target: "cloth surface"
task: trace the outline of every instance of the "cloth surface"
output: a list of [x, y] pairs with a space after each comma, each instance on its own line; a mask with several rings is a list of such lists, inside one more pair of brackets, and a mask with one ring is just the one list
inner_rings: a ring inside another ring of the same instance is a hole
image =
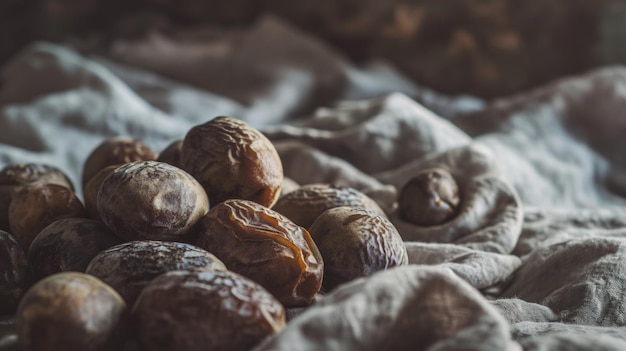
[[[248, 30], [180, 32], [175, 37], [157, 33], [134, 39], [123, 38], [98, 50], [41, 42], [25, 47], [0, 70], [0, 166], [21, 162], [39, 162], [58, 166], [78, 185], [86, 156], [108, 136], [131, 136], [141, 140], [158, 152], [193, 127], [221, 114], [235, 116], [260, 129], [274, 142], [283, 162], [285, 175], [299, 184], [326, 182], [352, 186], [379, 202], [404, 239], [409, 255], [409, 266], [389, 270], [341, 286], [294, 316], [283, 331], [258, 346], [257, 350], [626, 350], [626, 266], [626, 84], [626, 67], [610, 67], [561, 80], [526, 93], [487, 103], [468, 96], [446, 97], [412, 83], [382, 61], [356, 68], [321, 42], [269, 16]], [[447, 169], [460, 184], [461, 207], [456, 217], [440, 226], [422, 227], [405, 222], [397, 214], [396, 197], [403, 184], [417, 172], [435, 166]]]

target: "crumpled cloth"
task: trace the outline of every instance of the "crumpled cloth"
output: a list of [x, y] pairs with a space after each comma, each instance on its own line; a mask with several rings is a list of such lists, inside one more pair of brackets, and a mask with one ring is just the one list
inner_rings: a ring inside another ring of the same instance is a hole
[[[0, 166], [18, 162], [39, 162], [57, 165], [78, 185], [84, 161], [93, 148], [108, 136], [123, 135], [139, 138], [158, 152], [192, 127], [222, 114], [241, 118], [261, 130], [274, 142], [283, 162], [285, 175], [299, 184], [326, 182], [355, 187], [377, 201], [403, 237], [409, 256], [409, 265], [384, 271], [339, 287], [307, 308], [298, 310], [282, 332], [261, 343], [255, 350], [626, 350], [626, 266], [626, 67], [608, 67], [577, 77], [569, 77], [523, 94], [486, 102], [467, 96], [445, 97], [406, 79], [382, 61], [356, 67], [318, 40], [271, 17], [265, 17], [252, 28], [216, 31], [212, 29], [163, 34], [155, 32], [140, 38], [122, 38], [95, 51], [76, 46], [39, 42], [24, 48], [0, 70]], [[436, 166], [445, 168], [458, 179], [462, 203], [458, 214], [451, 221], [435, 227], [419, 227], [397, 217], [395, 201], [400, 188], [416, 171]]]

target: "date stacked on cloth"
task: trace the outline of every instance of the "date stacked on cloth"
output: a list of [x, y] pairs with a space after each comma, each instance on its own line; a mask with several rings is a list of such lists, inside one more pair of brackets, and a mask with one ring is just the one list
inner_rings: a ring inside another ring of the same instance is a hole
[[398, 212], [402, 219], [415, 224], [425, 226], [441, 224], [449, 220], [455, 215], [460, 202], [458, 185], [451, 174], [444, 169], [438, 168], [433, 168], [420, 171], [403, 186], [398, 197]]
[[82, 178], [83, 188], [91, 178], [100, 170], [109, 166], [116, 165], [120, 165], [137, 161], [147, 161], [157, 159], [157, 154], [141, 141], [127, 137], [114, 137], [105, 140], [93, 150], [84, 163]]
[[318, 184], [306, 184], [281, 197], [272, 208], [276, 211], [282, 214], [297, 224], [309, 229], [315, 220], [325, 211], [332, 208], [344, 206], [351, 206], [364, 208], [383, 216], [387, 216], [385, 213], [375, 201], [357, 189], [347, 186], [338, 186], [330, 184], [316, 183]]
[[52, 275], [40, 281], [28, 290], [20, 302], [16, 316], [16, 325], [19, 341], [24, 351], [54, 350], [91, 350], [95, 351], [120, 350], [125, 340], [127, 307], [124, 301], [114, 290], [98, 279], [87, 274], [75, 272], [64, 272]]
[[99, 191], [97, 199], [98, 211], [103, 221], [117, 235], [127, 240], [139, 240], [143, 239], [154, 240], [182, 241], [188, 240], [191, 235], [190, 231], [199, 219], [208, 211], [209, 203], [206, 194], [200, 184], [188, 173], [178, 168], [165, 163], [154, 161], [138, 161], [120, 166], [104, 179]]
[[280, 194], [280, 190], [283, 179], [283, 170], [280, 158], [273, 144], [259, 131], [242, 121], [232, 117], [221, 116], [215, 118], [204, 124], [196, 126], [189, 130], [183, 141], [180, 159], [181, 167], [195, 177], [203, 186], [209, 197], [212, 206], [231, 198], [239, 198], [254, 201], [262, 205], [271, 207]]
[[151, 281], [142, 292], [133, 308], [132, 314], [137, 323], [137, 338], [140, 349], [155, 351], [193, 351], [197, 350], [232, 351], [247, 351], [256, 346], [259, 342], [283, 329], [285, 322], [285, 310], [278, 300], [257, 283], [231, 271], [194, 272], [188, 271], [171, 271], [160, 276]]
[[55, 167], [43, 164], [27, 163], [22, 164], [16, 164], [8, 165], [0, 171], [0, 230], [10, 231], [9, 216], [9, 208], [13, 199], [18, 192], [26, 187], [48, 184], [57, 184], [73, 190], [73, 185], [69, 179], [62, 171]]
[[232, 199], [223, 202], [212, 208], [201, 221], [199, 228], [198, 245], [214, 254], [224, 262], [229, 269], [255, 280], [271, 292], [286, 306], [301, 306], [310, 304], [321, 287], [323, 271], [323, 260], [308, 231], [304, 228], [297, 225], [277, 212], [252, 201], [236, 199]]
[[390, 221], [376, 213], [363, 208], [347, 206], [343, 206], [330, 209], [321, 214], [311, 226], [310, 232], [324, 259], [324, 288], [328, 291], [333, 289], [339, 285], [361, 277], [368, 276], [376, 272], [397, 266], [409, 264], [407, 250], [402, 239], [396, 229]]
[[42, 230], [33, 241], [27, 255], [29, 269], [35, 281], [58, 272], [71, 271], [84, 272], [90, 261], [103, 250], [115, 245], [119, 244], [123, 241], [113, 234], [102, 222], [84, 218], [69, 218], [55, 221]]
[[91, 260], [86, 269], [86, 273], [96, 276], [116, 290], [123, 298], [131, 306], [146, 285], [153, 279], [159, 275], [174, 270], [188, 270], [203, 271], [226, 270], [224, 264], [212, 254], [198, 247], [189, 244], [174, 242], [143, 240], [145, 241], [134, 241], [114, 246], [101, 252]]
[[[157, 155], [139, 141], [128, 138], [112, 138], [104, 141], [88, 156], [83, 175], [83, 190], [87, 210], [69, 219], [56, 218], [36, 236], [27, 255], [28, 268], [39, 281], [27, 296], [18, 315], [19, 341], [25, 350], [44, 350], [47, 343], [63, 349], [110, 350], [129, 347], [123, 339], [127, 336], [143, 350], [250, 350], [263, 340], [283, 329], [286, 322], [286, 307], [301, 310], [315, 302], [324, 280], [324, 257], [307, 229], [271, 208], [280, 194], [284, 179], [281, 161], [273, 145], [261, 132], [233, 117], [217, 117], [190, 130], [183, 140], [176, 140], [165, 149], [163, 155]], [[355, 189], [324, 184], [309, 184], [282, 200], [282, 210], [296, 209], [294, 216], [310, 224], [326, 210], [338, 206], [353, 210], [368, 209], [373, 222], [364, 221], [351, 232], [335, 234], [333, 240], [319, 241], [327, 246], [337, 245], [344, 254], [326, 253], [335, 270], [324, 284], [329, 288], [376, 271], [406, 263], [406, 248], [395, 239], [393, 228], [375, 224], [386, 216], [376, 202]], [[98, 292], [111, 291], [124, 303], [111, 310], [103, 307], [97, 297], [84, 297], [84, 292], [92, 288]], [[54, 337], [60, 330], [53, 328], [38, 342], [33, 331], [57, 320], [73, 335]], [[126, 312], [132, 313], [133, 328], [125, 329]], [[307, 201], [306, 189], [317, 195], [318, 202]], [[69, 313], [64, 318], [56, 307], [68, 309]], [[368, 250], [368, 258], [354, 260]], [[117, 324], [130, 334], [118, 333]], [[344, 278], [338, 280], [332, 277], [336, 272]], [[89, 323], [96, 323], [100, 327], [90, 328]], [[91, 305], [94, 309], [88, 310], [82, 303]], [[28, 185], [22, 192], [36, 188]]]

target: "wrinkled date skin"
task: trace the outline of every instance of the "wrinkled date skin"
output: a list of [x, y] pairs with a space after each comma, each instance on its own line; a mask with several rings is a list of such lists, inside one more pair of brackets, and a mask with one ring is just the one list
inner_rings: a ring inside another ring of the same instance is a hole
[[421, 171], [412, 178], [404, 185], [399, 194], [398, 201], [398, 214], [402, 219], [417, 225], [426, 226], [431, 226], [443, 224], [455, 216], [460, 201], [458, 185], [454, 178], [448, 171], [438, 168], [434, 168]]
[[43, 164], [26, 163], [24, 164], [16, 164], [8, 165], [0, 171], [0, 230], [10, 231], [9, 218], [9, 208], [14, 195], [27, 186], [33, 186], [47, 184], [56, 184], [61, 185], [73, 190], [73, 185], [65, 173], [55, 167]]
[[353, 188], [345, 186], [336, 186], [329, 184], [307, 184], [285, 195], [279, 199], [273, 207], [274, 210], [282, 214], [297, 224], [308, 229], [319, 216], [328, 209], [344, 206], [351, 206], [363, 208], [374, 212], [382, 216], [387, 216], [376, 202], [361, 192]]
[[57, 350], [112, 351], [121, 349], [126, 333], [125, 319], [128, 312], [124, 301], [114, 290], [96, 278], [83, 273], [73, 272], [65, 272], [50, 276], [39, 282], [29, 289], [20, 302], [16, 315], [16, 325], [19, 342], [24, 351]]
[[108, 166], [115, 165], [121, 165], [127, 163], [138, 161], [149, 161], [156, 160], [158, 155], [151, 149], [141, 141], [127, 137], [112, 137], [105, 140], [94, 149], [87, 158], [84, 163], [82, 178], [82, 183], [83, 187], [98, 171]]
[[310, 305], [321, 286], [324, 264], [320, 254], [308, 231], [275, 211], [251, 201], [234, 199], [221, 203], [213, 208], [202, 220], [199, 227], [198, 245], [220, 258], [229, 269], [252, 279], [263, 286], [287, 307]]
[[214, 205], [231, 198], [245, 199], [253, 201], [268, 207], [272, 206], [280, 194], [280, 189], [283, 178], [283, 170], [280, 158], [272, 143], [260, 132], [244, 122], [238, 119], [230, 117], [218, 117], [206, 123], [196, 126], [189, 130], [184, 139], [181, 155], [181, 166], [200, 182], [209, 196], [210, 203]]
[[207, 213], [209, 205], [208, 199], [202, 187], [191, 175], [180, 169], [165, 163], [153, 161], [139, 161], [126, 164], [117, 168], [102, 182], [97, 198], [98, 212], [103, 222], [117, 235], [127, 240], [153, 240], [188, 241], [192, 235], [192, 228], [203, 215]]
[[174, 270], [196, 270], [203, 271], [226, 270], [225, 265], [214, 255], [198, 247], [188, 244], [173, 242], [149, 241], [134, 241], [111, 247], [95, 256], [86, 269], [86, 273], [96, 276], [112, 287], [122, 296], [129, 306], [132, 306], [142, 289], [154, 278], [163, 273]]
[[177, 167], [181, 168], [180, 160], [182, 151], [183, 139], [174, 141], [167, 146], [158, 156], [157, 161], [164, 162]]
[[248, 351], [264, 339], [280, 331], [285, 325], [285, 308], [268, 292], [262, 287], [249, 279], [230, 271], [198, 272], [173, 271], [157, 277], [144, 289], [132, 311], [134, 319], [137, 323], [137, 337], [140, 349], [155, 351], [198, 351], [202, 350], [221, 351]]
[[323, 285], [325, 290], [329, 291], [339, 285], [360, 277], [368, 276], [378, 271], [387, 269], [396, 266], [408, 264], [408, 256], [406, 248], [397, 230], [388, 219], [363, 209], [354, 207], [336, 207], [321, 214], [311, 227], [310, 232], [321, 253], [324, 260], [324, 278]]
[[25, 250], [28, 253], [31, 243], [39, 233], [42, 230], [48, 225], [57, 220], [67, 218], [86, 218], [86, 211], [82, 203], [71, 189], [55, 184], [46, 184], [46, 185], [26, 187], [16, 194], [11, 204], [9, 212], [9, 221], [12, 234]]
[[79, 218], [70, 218], [56, 221], [44, 228], [32, 242], [27, 256], [29, 268], [35, 281], [58, 272], [71, 271], [84, 272], [91, 260], [99, 253], [108, 248], [122, 243], [121, 239], [117, 237], [101, 221]]
[[9, 314], [15, 312], [18, 302], [28, 285], [27, 270], [27, 263], [24, 251], [17, 241], [8, 233], [0, 230], [0, 315]]

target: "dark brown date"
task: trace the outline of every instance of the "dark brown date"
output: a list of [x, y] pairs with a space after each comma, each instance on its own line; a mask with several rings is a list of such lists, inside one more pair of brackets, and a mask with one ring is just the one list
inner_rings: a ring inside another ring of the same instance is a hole
[[65, 272], [50, 276], [39, 282], [29, 289], [20, 302], [16, 316], [16, 326], [19, 342], [24, 351], [63, 350], [106, 351], [120, 350], [125, 338], [125, 327], [126, 305], [123, 300], [115, 291], [98, 279], [83, 273]]
[[191, 230], [198, 220], [208, 211], [209, 205], [208, 199], [201, 185], [188, 173], [178, 168], [165, 163], [153, 161], [140, 161], [126, 164], [117, 168], [102, 182], [97, 198], [98, 212], [103, 222], [112, 229], [115, 234], [127, 240], [157, 240], [180, 241], [190, 240]]
[[112, 165], [104, 168], [97, 172], [86, 184], [83, 188], [83, 194], [85, 206], [87, 213], [89, 218], [97, 220], [101, 220], [100, 214], [99, 214], [97, 206], [97, 197], [100, 187], [107, 176], [121, 165]]
[[158, 156], [157, 161], [167, 163], [176, 167], [181, 167], [180, 159], [182, 151], [183, 139], [177, 140], [169, 144]]
[[101, 279], [112, 287], [122, 296], [129, 306], [132, 306], [142, 289], [154, 278], [163, 273], [174, 270], [200, 270], [205, 271], [226, 270], [224, 264], [212, 254], [198, 247], [184, 243], [153, 241], [133, 241], [112, 247], [96, 255], [87, 267], [86, 272]]
[[230, 271], [199, 272], [173, 271], [155, 278], [144, 290], [137, 301], [132, 312], [137, 324], [137, 338], [141, 350], [162, 351], [170, 350], [185, 351], [207, 350], [218, 351], [248, 351], [264, 339], [280, 331], [285, 325], [285, 308], [268, 292], [262, 287], [249, 279]]
[[0, 230], [10, 231], [9, 218], [9, 208], [14, 195], [27, 186], [33, 186], [47, 184], [56, 184], [68, 187], [73, 190], [73, 186], [70, 180], [62, 171], [55, 167], [43, 164], [29, 163], [17, 164], [8, 165], [0, 171]]
[[115, 165], [120, 165], [136, 161], [144, 161], [155, 160], [158, 155], [141, 141], [127, 137], [112, 137], [105, 140], [92, 151], [84, 163], [82, 178], [82, 183], [83, 187], [98, 171], [108, 166]]
[[323, 271], [323, 261], [317, 248], [306, 229], [297, 225], [282, 215], [253, 201], [233, 199], [221, 203], [211, 209], [199, 224], [198, 245], [220, 258], [229, 269], [252, 279], [264, 287], [286, 306], [303, 306], [311, 303], [321, 286]]
[[28, 254], [28, 265], [35, 281], [58, 272], [71, 271], [84, 272], [88, 264], [97, 254], [106, 249], [122, 242], [119, 238], [114, 235], [102, 222], [94, 220], [81, 218], [70, 218], [56, 221], [44, 228], [36, 237], [31, 244]]
[[376, 202], [361, 192], [351, 187], [343, 186], [336, 186], [329, 184], [306, 184], [280, 198], [273, 207], [274, 210], [282, 214], [297, 224], [309, 229], [317, 217], [327, 210], [333, 208], [343, 206], [351, 206], [363, 208], [374, 212], [382, 216], [387, 216]]
[[24, 251], [17, 241], [8, 233], [0, 230], [0, 315], [13, 313], [17, 307], [18, 301], [22, 296], [28, 285], [27, 270], [27, 263]]
[[325, 290], [329, 291], [339, 285], [360, 277], [368, 276], [378, 271], [401, 265], [408, 264], [408, 255], [404, 243], [397, 230], [387, 218], [361, 208], [351, 207], [338, 207], [326, 211], [312, 224], [310, 231], [311, 235], [318, 247], [324, 260], [324, 278], [323, 285]]
[[452, 175], [446, 170], [438, 168], [424, 170], [418, 173], [404, 185], [399, 194], [398, 201], [398, 214], [402, 219], [415, 224], [423, 226], [430, 226], [439, 225], [446, 222], [455, 216], [460, 200], [458, 187], [456, 182]]
[[82, 218], [86, 217], [86, 211], [83, 205], [72, 190], [64, 186], [53, 184], [48, 184], [44, 185], [24, 187], [20, 192], [16, 194], [11, 204], [9, 212], [9, 220], [11, 232], [27, 253], [31, 243], [40, 231], [48, 225], [57, 220], [65, 218]]
[[212, 206], [228, 199], [234, 198], [251, 200], [266, 206], [271, 207], [279, 196], [283, 177], [283, 170], [280, 158], [272, 143], [260, 132], [246, 123], [238, 119], [230, 117], [217, 117], [207, 123], [193, 127], [184, 138], [181, 155], [181, 166], [196, 178], [203, 186], [209, 197]]

